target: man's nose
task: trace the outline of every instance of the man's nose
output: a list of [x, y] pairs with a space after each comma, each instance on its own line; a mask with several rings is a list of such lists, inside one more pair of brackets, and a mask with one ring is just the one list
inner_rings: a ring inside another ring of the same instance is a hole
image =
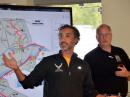
[[60, 41], [62, 42], [65, 41], [65, 37], [61, 36], [63, 37], [60, 37]]

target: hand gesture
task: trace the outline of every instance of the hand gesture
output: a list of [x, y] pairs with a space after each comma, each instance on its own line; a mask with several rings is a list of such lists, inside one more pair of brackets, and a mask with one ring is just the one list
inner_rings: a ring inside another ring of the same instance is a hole
[[121, 77], [128, 77], [129, 76], [129, 72], [124, 65], [116, 67], [121, 70], [115, 72], [115, 75]]
[[14, 70], [17, 70], [18, 66], [17, 67], [17, 63], [15, 59], [11, 53], [9, 53], [9, 57], [11, 58], [8, 58], [4, 53], [2, 59], [3, 59], [4, 65]]

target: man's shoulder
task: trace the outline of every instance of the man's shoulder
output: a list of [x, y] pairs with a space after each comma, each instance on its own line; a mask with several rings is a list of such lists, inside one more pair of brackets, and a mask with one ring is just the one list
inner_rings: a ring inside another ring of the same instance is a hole
[[84, 60], [79, 57], [75, 58], [80, 62], [83, 62]]
[[124, 49], [120, 47], [116, 46], [112, 46], [112, 49], [115, 51], [123, 51], [124, 53]]
[[45, 59], [56, 58], [54, 57], [59, 56], [59, 54], [51, 54], [53, 55], [49, 55], [43, 58]]
[[98, 56], [96, 55], [99, 55], [99, 48], [97, 47], [95, 48], [89, 52], [84, 56], [84, 60], [86, 61], [90, 59], [92, 59]]
[[43, 57], [42, 61], [49, 63], [47, 62], [53, 62], [51, 61], [55, 60], [58, 55], [59, 54], [54, 54], [50, 55]]
[[98, 53], [99, 49], [98, 47], [97, 47], [93, 49], [86, 54], [86, 56], [95, 55], [93, 54]]

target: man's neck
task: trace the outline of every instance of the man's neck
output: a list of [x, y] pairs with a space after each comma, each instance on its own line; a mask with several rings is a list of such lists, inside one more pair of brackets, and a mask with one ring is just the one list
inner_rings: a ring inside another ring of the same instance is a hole
[[104, 51], [111, 52], [111, 45], [109, 46], [100, 46]]
[[63, 56], [67, 57], [71, 57], [73, 53], [73, 50], [69, 50], [67, 51], [62, 51]]

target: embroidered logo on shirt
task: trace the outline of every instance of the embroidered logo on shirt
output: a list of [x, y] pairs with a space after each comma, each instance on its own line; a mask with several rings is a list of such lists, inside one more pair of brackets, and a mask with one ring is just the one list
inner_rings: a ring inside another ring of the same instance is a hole
[[63, 72], [63, 70], [61, 68], [63, 64], [61, 62], [61, 65], [59, 65], [55, 64], [56, 69], [55, 72]]
[[115, 57], [111, 56], [107, 56], [112, 59]]
[[121, 59], [119, 55], [115, 55], [115, 58], [118, 63], [122, 62], [121, 61]]
[[83, 68], [80, 66], [78, 66], [77, 69], [81, 70]]

